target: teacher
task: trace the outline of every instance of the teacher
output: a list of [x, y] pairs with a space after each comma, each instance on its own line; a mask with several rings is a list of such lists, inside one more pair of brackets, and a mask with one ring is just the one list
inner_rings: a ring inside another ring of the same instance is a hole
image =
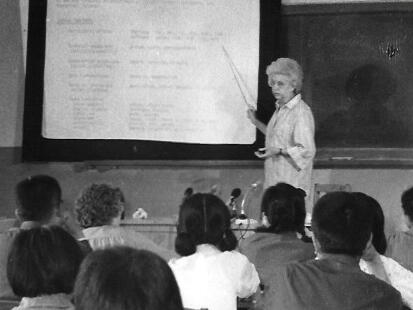
[[266, 72], [268, 79], [268, 83], [271, 88], [272, 93], [276, 100], [275, 104], [276, 109], [267, 125], [256, 118], [256, 111], [252, 109], [248, 110], [247, 115], [251, 121], [265, 136], [265, 147], [261, 148], [255, 153], [257, 157], [265, 159], [265, 188], [280, 182], [284, 182], [304, 190], [309, 198], [311, 190], [311, 180], [313, 164], [316, 149], [314, 139], [314, 130], [315, 128], [313, 114], [310, 108], [301, 98], [301, 93], [303, 77], [303, 73], [301, 67], [295, 60], [288, 58], [279, 58], [267, 67]]

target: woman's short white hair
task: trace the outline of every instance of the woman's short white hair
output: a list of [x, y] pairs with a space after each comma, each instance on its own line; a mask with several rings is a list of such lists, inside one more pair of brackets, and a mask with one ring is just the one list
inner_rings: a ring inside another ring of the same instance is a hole
[[280, 74], [288, 76], [291, 80], [292, 84], [295, 89], [296, 93], [300, 93], [302, 88], [303, 78], [303, 72], [301, 67], [298, 62], [292, 59], [288, 58], [278, 58], [277, 60], [272, 62], [268, 67], [267, 65], [266, 72], [267, 76], [274, 74]]

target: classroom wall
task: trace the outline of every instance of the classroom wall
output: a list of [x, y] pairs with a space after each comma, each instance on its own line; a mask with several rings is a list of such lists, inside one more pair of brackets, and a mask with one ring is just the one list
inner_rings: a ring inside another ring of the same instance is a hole
[[[102, 172], [95, 170], [78, 171], [73, 163], [50, 163], [34, 164], [20, 163], [23, 109], [24, 74], [19, 2], [14, 0], [0, 0], [0, 121], [1, 125], [0, 138], [0, 216], [13, 216], [14, 206], [14, 185], [27, 176], [40, 173], [54, 176], [61, 182], [63, 189], [63, 198], [66, 204], [71, 205], [78, 194], [84, 186], [93, 182], [108, 182], [123, 189], [128, 203], [126, 212], [129, 217], [137, 207], [141, 207], [148, 211], [151, 217], [167, 217], [176, 216], [183, 192], [189, 185], [200, 191], [208, 190], [215, 185], [220, 186], [220, 195], [224, 200], [228, 199], [232, 189], [238, 187], [245, 193], [249, 185], [263, 178], [263, 166], [243, 167], [167, 167], [141, 167], [113, 169]], [[314, 169], [314, 183], [346, 183], [351, 184], [353, 191], [362, 191], [375, 197], [382, 205], [386, 218], [386, 231], [392, 231], [399, 226], [401, 214], [400, 205], [400, 196], [403, 190], [413, 184], [413, 169]], [[250, 205], [250, 214], [254, 217], [258, 216], [260, 192], [256, 191]]]

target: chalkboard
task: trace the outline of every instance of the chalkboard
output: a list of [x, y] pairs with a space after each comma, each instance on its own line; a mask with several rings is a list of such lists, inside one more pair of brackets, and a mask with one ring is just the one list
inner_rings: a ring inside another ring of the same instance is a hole
[[[42, 123], [43, 91], [43, 78], [45, 59], [45, 41], [47, 0], [30, 0], [29, 12], [26, 86], [25, 93], [24, 129], [23, 138], [23, 160], [28, 161], [76, 161], [99, 160], [251, 160], [256, 159], [253, 153], [258, 147], [263, 145], [263, 136], [257, 132], [256, 142], [251, 145], [216, 145], [158, 142], [138, 140], [64, 140], [46, 139], [41, 135]], [[265, 72], [266, 65], [279, 56], [280, 6], [280, 1], [268, 0], [260, 0], [260, 33], [259, 78], [258, 101], [264, 103], [273, 102], [267, 84]], [[273, 111], [267, 111], [267, 104], [259, 104], [257, 108], [258, 115], [263, 119]]]
[[317, 160], [327, 166], [335, 160], [348, 165], [383, 164], [396, 166], [402, 163], [411, 163], [413, 142], [413, 131], [411, 124], [413, 117], [413, 71], [412, 67], [413, 61], [413, 5], [396, 3], [379, 4], [323, 5], [295, 6], [286, 12], [283, 18], [283, 34], [289, 56], [296, 59], [302, 64], [305, 75], [303, 98], [311, 106], [316, 122], [316, 143], [318, 151]]

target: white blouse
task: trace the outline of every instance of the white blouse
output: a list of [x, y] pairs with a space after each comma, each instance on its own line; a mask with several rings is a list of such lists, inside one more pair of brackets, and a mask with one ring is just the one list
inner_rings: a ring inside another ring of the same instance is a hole
[[102, 225], [104, 226], [90, 227], [82, 230], [85, 237], [80, 240], [87, 240], [93, 250], [116, 246], [127, 246], [139, 249], [147, 250], [156, 253], [167, 261], [173, 257], [177, 257], [174, 253], [158, 245], [144, 235], [138, 232], [132, 230], [128, 230], [120, 226], [112, 225]]
[[362, 271], [376, 276], [382, 280], [387, 282], [400, 292], [403, 302], [408, 307], [413, 309], [413, 273], [407, 269], [402, 266], [394, 260], [388, 257], [382, 255], [378, 255], [374, 260], [370, 261], [366, 261], [361, 259], [359, 264]]
[[236, 310], [237, 306], [236, 302], [237, 296], [243, 298], [247, 297], [255, 293], [259, 284], [258, 274], [253, 264], [249, 262], [246, 256], [236, 251], [228, 251], [222, 252], [214, 246], [207, 244], [198, 245], [195, 254], [177, 259], [172, 259], [169, 263], [179, 286], [184, 307], [197, 309], [204, 308], [208, 308], [208, 310]]

